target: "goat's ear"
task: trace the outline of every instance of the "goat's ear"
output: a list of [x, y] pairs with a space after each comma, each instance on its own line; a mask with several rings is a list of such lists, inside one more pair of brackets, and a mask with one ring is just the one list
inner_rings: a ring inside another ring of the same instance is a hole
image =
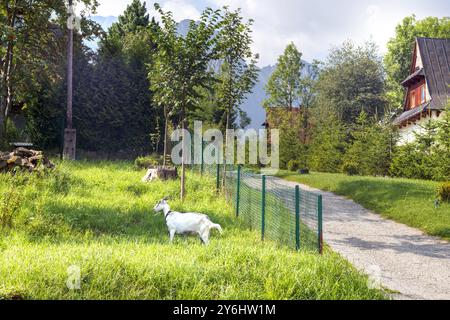
[[168, 195], [167, 197], [165, 197], [164, 196], [163, 201], [168, 201], [169, 199]]

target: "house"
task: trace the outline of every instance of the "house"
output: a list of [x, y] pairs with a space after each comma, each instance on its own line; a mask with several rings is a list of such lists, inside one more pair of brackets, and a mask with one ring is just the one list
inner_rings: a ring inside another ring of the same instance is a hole
[[406, 91], [403, 107], [403, 113], [394, 120], [394, 124], [399, 127], [400, 137], [400, 145], [415, 141], [415, 133], [419, 133], [423, 130], [423, 126], [430, 120], [435, 120], [440, 118], [450, 96], [450, 39], [417, 38], [415, 42], [415, 46], [412, 59], [410, 74], [402, 83]]

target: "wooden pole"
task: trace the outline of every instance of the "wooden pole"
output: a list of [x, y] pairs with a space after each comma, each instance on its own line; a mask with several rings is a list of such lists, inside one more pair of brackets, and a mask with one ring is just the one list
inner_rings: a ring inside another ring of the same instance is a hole
[[74, 22], [73, 1], [69, 0], [69, 7], [68, 11], [69, 15], [68, 22], [68, 37], [67, 68], [67, 105], [66, 124], [66, 128], [64, 134], [64, 148], [63, 155], [65, 159], [75, 160], [76, 150], [76, 131], [73, 127], [73, 121], [72, 123], [73, 113], [73, 31], [75, 23]]

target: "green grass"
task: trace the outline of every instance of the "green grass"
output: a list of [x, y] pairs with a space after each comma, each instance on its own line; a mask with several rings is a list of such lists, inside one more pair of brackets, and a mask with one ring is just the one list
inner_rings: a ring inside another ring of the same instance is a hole
[[[188, 195], [184, 204], [178, 200], [178, 182], [157, 182], [146, 184], [139, 182], [145, 171], [134, 171], [130, 162], [79, 162], [59, 164], [57, 173], [41, 178], [34, 176], [12, 178], [7, 175], [0, 175], [0, 200], [4, 200], [13, 188], [20, 205], [14, 212], [12, 228], [0, 228], [0, 299], [22, 298], [27, 299], [380, 299], [386, 298], [383, 292], [367, 288], [367, 277], [358, 272], [337, 254], [328, 251], [322, 256], [309, 252], [297, 252], [268, 241], [261, 243], [259, 233], [249, 230], [234, 217], [232, 207], [214, 193], [214, 181], [188, 174]], [[169, 244], [164, 218], [153, 214], [152, 206], [164, 196], [172, 196], [172, 210], [203, 212], [222, 225], [225, 234], [212, 233], [210, 246], [203, 246], [197, 238], [177, 236], [174, 244]], [[81, 272], [81, 290], [71, 290], [67, 288], [68, 268], [73, 265], [79, 267]]]
[[374, 177], [349, 176], [342, 174], [318, 173], [312, 173], [308, 175], [293, 174], [288, 172], [281, 172], [280, 177], [288, 180], [305, 184], [313, 187], [345, 196], [352, 199], [366, 208], [380, 214], [385, 217], [419, 229], [430, 235], [438, 236], [445, 239], [450, 240], [450, 204], [442, 204], [437, 210], [434, 205], [434, 201], [436, 197], [436, 193], [439, 183], [431, 181]]

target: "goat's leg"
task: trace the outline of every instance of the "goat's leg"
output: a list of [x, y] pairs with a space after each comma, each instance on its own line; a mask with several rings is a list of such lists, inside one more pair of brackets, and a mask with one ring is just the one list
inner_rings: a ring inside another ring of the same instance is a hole
[[210, 233], [208, 228], [206, 228], [200, 235], [201, 241], [202, 239], [203, 244], [208, 245], [209, 243], [209, 233]]
[[170, 243], [173, 243], [173, 240], [176, 232], [175, 230], [171, 230], [169, 231]]

